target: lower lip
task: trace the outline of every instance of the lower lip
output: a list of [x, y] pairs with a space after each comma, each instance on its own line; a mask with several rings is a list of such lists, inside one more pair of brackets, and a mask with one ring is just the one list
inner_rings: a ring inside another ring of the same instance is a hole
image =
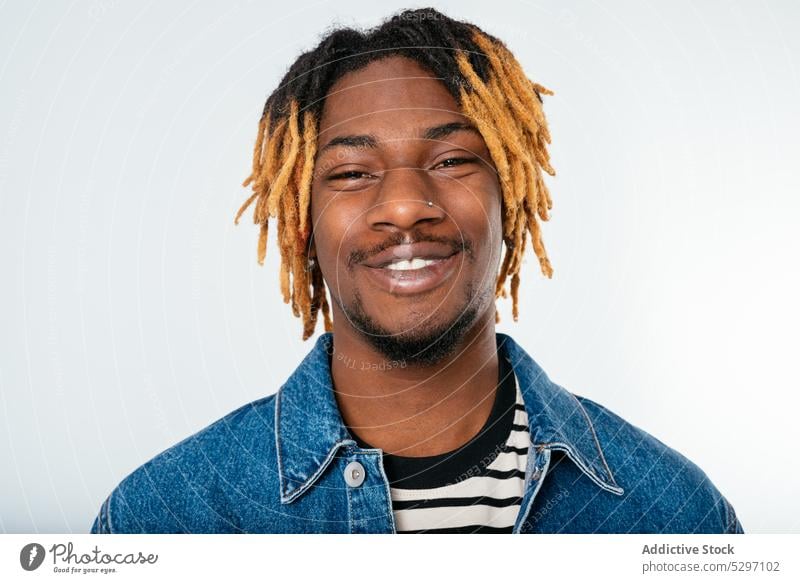
[[412, 295], [427, 292], [434, 289], [449, 278], [456, 270], [462, 253], [458, 252], [445, 259], [422, 268], [410, 270], [394, 270], [386, 268], [377, 268], [361, 265], [368, 276], [383, 290], [394, 295]]

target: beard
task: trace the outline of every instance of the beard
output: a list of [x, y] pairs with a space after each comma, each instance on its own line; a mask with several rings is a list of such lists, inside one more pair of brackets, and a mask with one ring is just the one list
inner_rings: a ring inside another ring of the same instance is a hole
[[[382, 326], [366, 312], [360, 295], [356, 292], [351, 306], [345, 311], [352, 325], [369, 343], [377, 351], [390, 361], [400, 361], [406, 364], [425, 367], [439, 364], [451, 356], [460, 345], [467, 333], [471, 330], [481, 314], [481, 308], [485, 305], [486, 293], [482, 293], [480, 297], [476, 296], [474, 288], [471, 283], [466, 289], [464, 306], [451, 321], [435, 323], [425, 326], [425, 322], [413, 325], [407, 330], [393, 333]], [[491, 294], [492, 289], [486, 291]]]

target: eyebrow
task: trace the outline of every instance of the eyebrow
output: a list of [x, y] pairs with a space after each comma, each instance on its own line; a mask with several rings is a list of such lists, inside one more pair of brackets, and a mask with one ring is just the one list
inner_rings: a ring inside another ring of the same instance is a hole
[[[319, 151], [320, 155], [329, 149], [339, 146], [354, 148], [376, 148], [378, 145], [378, 140], [376, 136], [372, 134], [363, 134], [359, 135], [345, 135], [334, 137], [324, 146]], [[452, 122], [427, 128], [423, 133], [422, 139], [431, 140], [440, 140], [458, 131], [470, 131], [475, 133], [481, 135], [478, 129], [471, 124], [462, 122]]]

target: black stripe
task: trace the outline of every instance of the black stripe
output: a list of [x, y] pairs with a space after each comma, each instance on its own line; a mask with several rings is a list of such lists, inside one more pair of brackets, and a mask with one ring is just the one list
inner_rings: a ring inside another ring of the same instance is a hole
[[501, 470], [487, 469], [482, 476], [501, 479], [507, 479], [516, 477], [523, 478], [525, 477], [525, 472], [521, 470], [515, 468], [510, 470]]
[[428, 529], [418, 530], [396, 531], [401, 534], [466, 534], [477, 533], [500, 534], [509, 534], [513, 532], [513, 526], [503, 527], [493, 527], [482, 525], [469, 525], [471, 526], [453, 527]]
[[527, 413], [524, 404], [520, 403], [515, 403], [514, 408], [514, 410], [525, 412]]
[[472, 497], [455, 497], [428, 499], [412, 500], [397, 500], [392, 502], [394, 511], [400, 510], [426, 508], [424, 509], [443, 507], [458, 507], [478, 505], [484, 505], [498, 508], [502, 508], [521, 504], [522, 497], [494, 498], [486, 496], [476, 496]]
[[501, 448], [501, 453], [514, 453], [522, 455], [526, 455], [528, 452], [528, 448], [524, 448], [516, 447], [506, 444]]
[[528, 426], [519, 424], [513, 424], [512, 427], [512, 431], [528, 431]]

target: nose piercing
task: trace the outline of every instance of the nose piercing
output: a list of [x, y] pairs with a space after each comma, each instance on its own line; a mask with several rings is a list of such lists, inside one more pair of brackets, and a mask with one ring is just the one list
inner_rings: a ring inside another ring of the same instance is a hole
[[428, 207], [432, 207], [433, 206], [433, 202], [432, 201], [428, 201], [427, 204]]

